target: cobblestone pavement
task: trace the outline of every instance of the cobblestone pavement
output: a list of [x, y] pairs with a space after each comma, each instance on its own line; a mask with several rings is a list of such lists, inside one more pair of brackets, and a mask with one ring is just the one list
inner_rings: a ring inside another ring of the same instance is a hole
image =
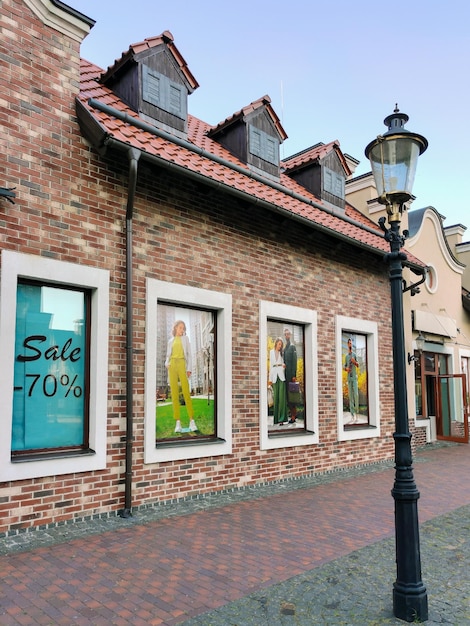
[[[247, 489], [136, 511], [133, 517], [125, 520], [117, 517], [91, 520], [0, 538], [0, 626], [36, 625], [97, 626], [105, 625], [166, 626], [281, 626], [332, 625], [365, 626], [405, 624], [392, 616], [392, 587], [395, 580], [393, 502], [390, 492], [395, 474], [391, 463], [383, 463]], [[453, 444], [427, 447], [416, 454], [414, 466], [416, 481], [421, 494], [418, 504], [421, 527], [421, 554], [423, 577], [429, 600], [429, 624], [470, 625], [470, 446]]]

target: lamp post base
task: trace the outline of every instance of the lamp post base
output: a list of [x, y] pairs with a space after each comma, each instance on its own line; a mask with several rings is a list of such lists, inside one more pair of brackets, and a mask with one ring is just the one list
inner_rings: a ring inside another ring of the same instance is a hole
[[426, 589], [422, 586], [421, 590], [417, 589], [415, 593], [409, 590], [403, 591], [394, 586], [393, 593], [393, 613], [396, 618], [409, 622], [416, 622], [420, 623], [428, 620], [428, 601]]
[[[395, 499], [395, 520], [397, 576], [393, 588], [393, 614], [399, 619], [409, 622], [425, 622], [428, 618], [428, 601], [426, 588], [421, 577], [420, 549], [418, 515], [417, 501], [419, 497], [419, 493], [414, 482], [411, 461], [407, 468], [397, 468], [397, 476], [392, 494]], [[408, 480], [402, 475], [407, 474]], [[408, 451], [411, 459], [411, 450]]]

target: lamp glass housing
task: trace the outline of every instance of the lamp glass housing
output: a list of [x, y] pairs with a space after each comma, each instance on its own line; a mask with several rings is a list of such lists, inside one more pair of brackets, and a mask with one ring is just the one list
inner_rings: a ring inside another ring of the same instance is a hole
[[402, 211], [405, 203], [412, 198], [412, 190], [416, 172], [418, 158], [427, 148], [429, 142], [421, 135], [411, 132], [404, 127], [409, 118], [405, 113], [401, 113], [396, 106], [393, 113], [385, 118], [384, 123], [388, 128], [386, 132], [369, 143], [365, 150], [366, 157], [370, 160], [372, 171], [375, 181], [379, 202], [388, 206], [394, 205], [393, 214], [397, 210]]
[[418, 335], [416, 338], [416, 343], [417, 349], [420, 354], [424, 351], [425, 345], [425, 338], [420, 331]]
[[371, 147], [368, 156], [370, 160], [378, 195], [383, 196], [403, 197], [405, 200], [411, 198], [413, 185], [416, 172], [418, 158], [422, 147], [421, 143], [412, 136], [406, 134], [398, 135], [377, 139]]

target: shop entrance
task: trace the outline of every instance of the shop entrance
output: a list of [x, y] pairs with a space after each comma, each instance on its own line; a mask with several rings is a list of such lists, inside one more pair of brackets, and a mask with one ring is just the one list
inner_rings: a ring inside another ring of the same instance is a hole
[[442, 375], [437, 377], [437, 401], [436, 424], [436, 435], [438, 440], [445, 440], [468, 443], [469, 439], [468, 424], [468, 419], [466, 407], [466, 383], [464, 375]]
[[448, 373], [448, 355], [429, 352], [424, 352], [421, 355], [415, 352], [415, 384], [416, 412], [418, 417], [429, 418], [437, 440], [444, 440], [467, 443], [469, 442], [469, 432], [468, 425], [466, 379], [465, 375], [452, 375]]

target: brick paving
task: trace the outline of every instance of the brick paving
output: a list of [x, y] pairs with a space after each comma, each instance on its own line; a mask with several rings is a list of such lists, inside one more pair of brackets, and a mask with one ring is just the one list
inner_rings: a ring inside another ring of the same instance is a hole
[[[137, 512], [131, 520], [114, 519], [110, 531], [102, 522], [97, 532], [92, 521], [79, 526], [79, 536], [69, 536], [67, 527], [48, 533], [46, 546], [40, 530], [28, 533], [22, 549], [21, 538], [4, 538], [0, 567], [0, 622], [1, 626], [34, 625], [99, 625], [173, 626], [201, 616], [213, 610], [317, 568], [377, 542], [392, 538], [394, 533], [392, 488], [394, 472], [391, 464], [377, 464], [368, 467], [260, 488], [248, 492], [209, 498], [194, 505], [175, 504], [170, 507], [156, 507], [157, 519], [152, 519], [152, 512]], [[445, 445], [428, 448], [417, 453], [414, 465], [416, 481], [421, 494], [418, 505], [420, 524], [470, 503], [470, 447], [466, 445]], [[231, 623], [242, 626], [249, 621], [243, 620]]]

